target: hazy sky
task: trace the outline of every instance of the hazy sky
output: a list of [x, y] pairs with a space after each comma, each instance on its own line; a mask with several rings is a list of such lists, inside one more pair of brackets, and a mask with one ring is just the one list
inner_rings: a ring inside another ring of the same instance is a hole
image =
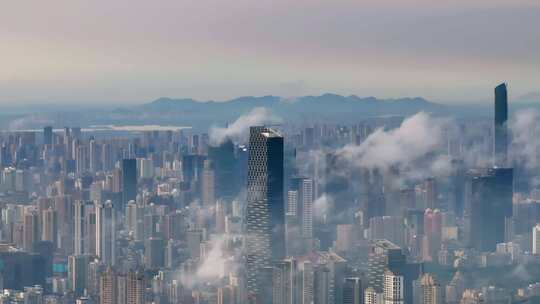
[[162, 96], [220, 100], [243, 95], [272, 95], [292, 96], [330, 92], [382, 97], [423, 96], [438, 102], [456, 102], [491, 100], [492, 88], [500, 81], [509, 81], [511, 97], [540, 90], [540, 0], [199, 0], [116, 0], [112, 1], [88, 0], [22, 1], [3, 1], [0, 13], [0, 103], [71, 102], [145, 102]]

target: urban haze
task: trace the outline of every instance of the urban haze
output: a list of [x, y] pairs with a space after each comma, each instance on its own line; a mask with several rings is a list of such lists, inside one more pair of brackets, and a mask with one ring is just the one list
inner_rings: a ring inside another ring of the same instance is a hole
[[0, 304], [540, 304], [540, 4], [535, 0], [429, 1], [425, 0], [251, 1], [73, 1], [22, 1], [5, 3], [0, 11], [1, 28], [0, 77]]

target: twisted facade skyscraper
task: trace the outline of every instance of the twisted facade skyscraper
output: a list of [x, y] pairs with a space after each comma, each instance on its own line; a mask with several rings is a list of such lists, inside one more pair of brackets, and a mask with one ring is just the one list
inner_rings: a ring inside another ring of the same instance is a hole
[[271, 266], [272, 261], [283, 259], [285, 255], [284, 199], [283, 170], [283, 137], [276, 131], [266, 127], [256, 126], [250, 128], [248, 165], [246, 225], [247, 237], [246, 242], [247, 282], [248, 292], [251, 296], [260, 297], [260, 275], [264, 273], [264, 269]]

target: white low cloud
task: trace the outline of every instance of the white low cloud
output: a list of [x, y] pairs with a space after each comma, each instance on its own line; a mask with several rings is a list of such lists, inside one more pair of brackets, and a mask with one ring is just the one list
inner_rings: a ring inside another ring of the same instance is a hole
[[325, 216], [327, 216], [332, 204], [332, 197], [326, 194], [323, 194], [313, 202], [313, 214], [316, 219], [320, 220], [324, 219]]
[[22, 130], [26, 129], [39, 128], [45, 125], [53, 124], [54, 121], [46, 115], [36, 114], [32, 114], [23, 117], [12, 120], [9, 124], [9, 130], [13, 131]]
[[203, 281], [209, 281], [221, 278], [225, 275], [225, 266], [228, 259], [227, 258], [223, 250], [224, 243], [224, 239], [220, 237], [216, 237], [215, 239], [211, 240], [210, 248], [200, 266], [197, 270], [196, 275], [197, 279]]
[[511, 156], [515, 161], [519, 162], [529, 169], [533, 169], [540, 168], [540, 112], [535, 109], [527, 109], [515, 113], [515, 114], [510, 121], [509, 125], [512, 136], [512, 143]]
[[248, 137], [249, 127], [259, 125], [278, 123], [280, 123], [281, 119], [273, 115], [269, 109], [263, 107], [259, 107], [253, 109], [248, 113], [239, 117], [236, 121], [224, 128], [218, 127], [211, 127], [209, 135], [211, 145], [218, 145], [224, 142], [225, 140], [230, 139], [237, 142], [245, 140]]
[[425, 112], [420, 112], [409, 118], [405, 119], [399, 128], [387, 131], [381, 128], [378, 129], [359, 145], [348, 145], [338, 151], [338, 154], [346, 159], [352, 160], [361, 167], [371, 169], [377, 168], [386, 170], [393, 166], [398, 166], [416, 160], [437, 149], [441, 143], [444, 121], [433, 118]]
[[183, 285], [191, 288], [198, 285], [207, 283], [221, 279], [227, 275], [227, 271], [237, 266], [237, 264], [234, 260], [234, 258], [230, 253], [226, 251], [226, 236], [222, 235], [214, 235], [208, 242], [208, 250], [200, 262], [194, 273], [190, 274], [180, 273], [180, 277]]

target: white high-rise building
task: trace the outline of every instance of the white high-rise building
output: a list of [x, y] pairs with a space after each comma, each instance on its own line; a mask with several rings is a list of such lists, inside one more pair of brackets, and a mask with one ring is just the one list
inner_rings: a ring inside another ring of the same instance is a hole
[[149, 179], [153, 177], [154, 175], [154, 167], [153, 163], [151, 159], [143, 158], [142, 159], [138, 159], [139, 163], [139, 177], [143, 179]]
[[312, 263], [308, 261], [304, 261], [299, 265], [301, 272], [301, 287], [302, 291], [301, 300], [301, 304], [309, 304], [313, 303], [314, 295], [313, 297], [314, 279], [314, 271]]
[[204, 167], [202, 175], [202, 199], [203, 207], [208, 208], [215, 205], [216, 201], [215, 194], [215, 174], [210, 161], [206, 160], [204, 163]]
[[55, 245], [53, 246], [57, 246], [57, 236], [58, 232], [57, 225], [57, 213], [50, 207], [46, 210], [42, 210], [42, 218], [41, 225], [42, 223], [41, 236], [41, 240], [46, 241], [50, 241]]
[[442, 288], [433, 275], [427, 273], [422, 276], [421, 281], [422, 297], [421, 304], [443, 304], [443, 299]]
[[116, 258], [116, 217], [113, 205], [111, 201], [108, 201], [103, 204], [99, 204], [97, 207], [96, 218], [96, 252], [98, 256], [105, 265], [114, 265]]
[[292, 216], [296, 216], [297, 211], [298, 199], [298, 191], [294, 190], [290, 190], [289, 192], [288, 190], [287, 196], [288, 200], [287, 201], [287, 214]]
[[302, 219], [301, 217], [302, 223], [302, 236], [310, 239], [313, 235], [313, 179], [304, 179], [302, 183]]
[[97, 228], [94, 220], [95, 216], [94, 208], [94, 204], [80, 200], [75, 202], [74, 207], [74, 255], [88, 254], [91, 255], [96, 254], [95, 250], [96, 246], [95, 243]]
[[85, 252], [84, 248], [85, 226], [85, 201], [77, 200], [74, 205], [74, 210], [75, 208], [74, 215], [74, 255], [81, 255]]
[[537, 224], [537, 225], [533, 227], [533, 231], [532, 232], [533, 236], [533, 240], [532, 249], [533, 254], [540, 254], [540, 224]]
[[388, 270], [384, 273], [384, 285], [383, 289], [384, 299], [384, 304], [404, 304], [404, 280], [403, 276], [397, 275], [392, 272]]
[[384, 297], [383, 293], [379, 292], [378, 292], [372, 287], [368, 287], [364, 292], [364, 304], [384, 304]]

